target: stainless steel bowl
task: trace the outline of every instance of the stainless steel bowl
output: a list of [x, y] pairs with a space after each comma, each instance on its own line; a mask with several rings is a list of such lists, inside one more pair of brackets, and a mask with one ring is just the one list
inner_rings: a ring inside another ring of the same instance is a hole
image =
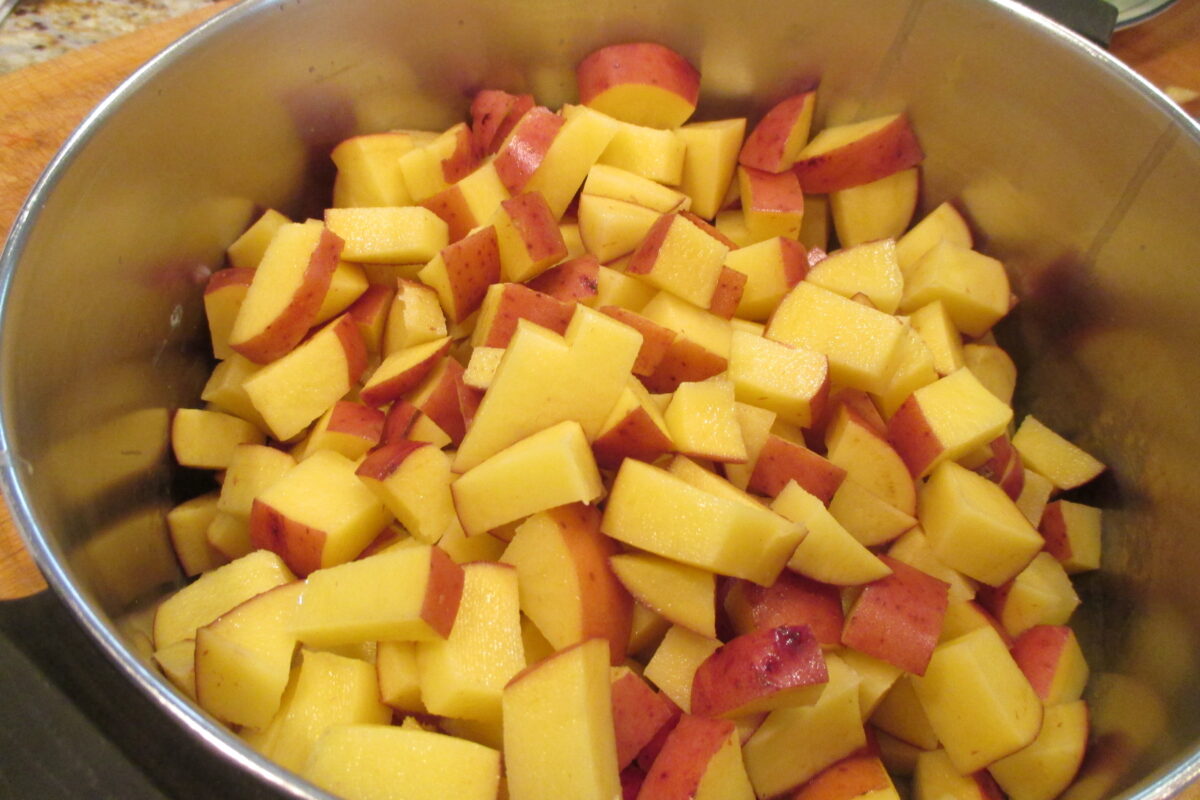
[[924, 205], [955, 198], [984, 234], [982, 248], [1006, 262], [1024, 299], [1002, 335], [1019, 356], [1023, 377], [1018, 413], [1031, 411], [1112, 465], [1091, 498], [1106, 508], [1105, 570], [1078, 580], [1087, 605], [1076, 621], [1095, 675], [1092, 710], [1117, 793], [1145, 800], [1175, 796], [1200, 774], [1200, 555], [1200, 494], [1195, 477], [1200, 449], [1200, 327], [1192, 322], [1200, 299], [1200, 241], [1192, 216], [1200, 204], [1200, 130], [1161, 95], [1098, 49], [1002, 0], [794, 0], [788, 2], [557, 0], [487, 3], [470, 0], [251, 0], [222, 15], [159, 56], [101, 105], [58, 155], [17, 220], [0, 269], [0, 458], [8, 500], [30, 548], [50, 582], [115, 663], [168, 714], [218, 752], [288, 795], [311, 796], [312, 788], [264, 762], [173, 690], [152, 667], [135, 631], [117, 621], [179, 580], [163, 535], [162, 512], [187, 487], [166, 458], [167, 409], [195, 402], [207, 367], [200, 294], [204, 276], [220, 266], [223, 249], [259, 206], [275, 206], [296, 215], [316, 211], [329, 184], [329, 147], [348, 134], [393, 126], [439, 128], [463, 118], [472, 90], [486, 86], [533, 92], [550, 106], [572, 98], [575, 61], [595, 46], [628, 39], [661, 40], [701, 67], [704, 115], [757, 114], [805, 77], [822, 76], [822, 120], [840, 122], [907, 107], [926, 149]]

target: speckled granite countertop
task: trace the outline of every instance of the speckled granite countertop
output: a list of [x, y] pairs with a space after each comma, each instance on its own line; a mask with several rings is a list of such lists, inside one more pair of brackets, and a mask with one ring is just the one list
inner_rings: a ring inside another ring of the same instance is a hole
[[208, 4], [212, 0], [20, 0], [12, 15], [0, 23], [0, 74], [61, 55], [66, 52], [133, 31], [143, 26], [182, 14]]

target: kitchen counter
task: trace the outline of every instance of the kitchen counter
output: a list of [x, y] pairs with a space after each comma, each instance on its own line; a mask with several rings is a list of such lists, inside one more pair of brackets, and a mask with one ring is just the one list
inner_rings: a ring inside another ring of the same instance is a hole
[[62, 55], [68, 52], [116, 37], [211, 4], [214, 0], [21, 0], [11, 16], [0, 24], [0, 73], [9, 72]]

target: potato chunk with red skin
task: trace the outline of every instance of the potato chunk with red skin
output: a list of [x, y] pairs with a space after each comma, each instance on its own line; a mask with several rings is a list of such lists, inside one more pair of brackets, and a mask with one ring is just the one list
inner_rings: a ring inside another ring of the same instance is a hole
[[1010, 649], [1012, 656], [1042, 701], [1048, 705], [1073, 701], [1080, 698], [1088, 678], [1089, 670], [1076, 636], [1071, 628], [1061, 625], [1038, 625], [1027, 630], [1017, 637]]
[[540, 105], [527, 110], [515, 123], [508, 136], [500, 146], [493, 162], [502, 181], [509, 192], [515, 194], [520, 192], [541, 163], [565, 121], [561, 116]]
[[639, 800], [751, 800], [755, 795], [742, 763], [737, 728], [734, 722], [689, 715], [684, 715], [667, 737], [661, 751], [642, 781], [636, 796]]
[[738, 160], [740, 164], [770, 172], [779, 172], [791, 168], [800, 151], [807, 142], [816, 101], [817, 89], [815, 83], [774, 105], [754, 127], [746, 138], [740, 151]]
[[661, 44], [650, 42], [631, 42], [612, 45], [593, 51], [577, 65], [576, 74], [580, 100], [583, 104], [621, 120], [644, 126], [667, 129], [674, 128], [686, 122], [696, 107], [699, 94], [700, 72], [680, 54]]
[[533, 96], [528, 94], [514, 95], [501, 90], [484, 89], [478, 92], [473, 99], [470, 110], [472, 119], [472, 144], [476, 158], [481, 159], [495, 152], [525, 112], [533, 108], [535, 104]]
[[564, 334], [574, 313], [575, 304], [562, 301], [518, 283], [496, 283], [490, 287], [482, 303], [472, 340], [474, 346], [505, 348], [511, 340], [520, 319], [527, 319], [560, 335]]
[[693, 681], [691, 700], [692, 713], [708, 716], [733, 716], [772, 709], [781, 705], [797, 705], [815, 700], [828, 677], [820, 644], [809, 626], [781, 626], [739, 636], [719, 648], [697, 668]]
[[892, 787], [891, 780], [879, 756], [868, 751], [856, 753], [832, 764], [807, 782], [791, 796], [789, 800], [833, 800], [837, 798], [849, 800], [869, 793], [873, 794]]
[[847, 475], [844, 469], [801, 444], [771, 434], [762, 448], [750, 477], [748, 487], [750, 491], [772, 497], [777, 497], [792, 480], [827, 504], [828, 504]]
[[723, 602], [726, 614], [737, 633], [742, 634], [784, 626], [808, 626], [822, 645], [839, 645], [844, 621], [844, 614], [838, 587], [812, 580], [786, 569], [771, 586], [765, 587], [740, 579], [735, 579], [729, 583]]
[[653, 689], [640, 675], [625, 667], [613, 668], [612, 698], [614, 724], [618, 754], [618, 767], [623, 770], [631, 764], [638, 755], [663, 729], [668, 727], [677, 717], [676, 711], [666, 697]]
[[879, 556], [892, 570], [891, 574], [869, 584], [864, 588], [847, 615], [842, 637], [843, 644], [919, 675], [923, 674], [938, 640], [948, 600], [949, 584], [904, 563], [885, 556]]
[[585, 303], [597, 295], [600, 263], [592, 254], [584, 254], [549, 269], [525, 283], [528, 287], [566, 302], [578, 302]]

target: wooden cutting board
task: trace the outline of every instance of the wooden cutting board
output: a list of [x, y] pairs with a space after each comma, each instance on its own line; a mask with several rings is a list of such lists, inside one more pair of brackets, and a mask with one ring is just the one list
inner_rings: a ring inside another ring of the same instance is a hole
[[[129, 74], [167, 45], [214, 14], [232, 5], [235, 0], [220, 0], [201, 10], [68, 55], [0, 77], [0, 231], [6, 234], [27, 193], [59, 146], [89, 111]], [[1200, 17], [1200, 1], [1183, 0], [1155, 19], [1139, 27], [1115, 35], [1111, 49], [1161, 88], [1174, 87], [1200, 91]], [[0, 502], [0, 600], [27, 596], [47, 586], [22, 544], [6, 507]], [[1192, 114], [1200, 113], [1200, 99], [1184, 103]]]

